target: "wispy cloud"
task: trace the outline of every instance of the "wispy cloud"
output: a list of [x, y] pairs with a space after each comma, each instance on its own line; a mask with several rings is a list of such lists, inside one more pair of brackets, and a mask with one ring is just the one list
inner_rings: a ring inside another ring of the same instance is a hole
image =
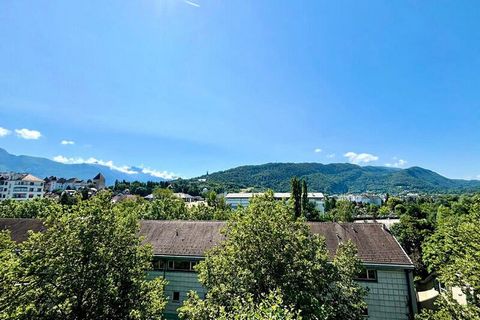
[[71, 157], [67, 157], [60, 155], [53, 157], [54, 161], [66, 164], [94, 164], [104, 166], [117, 171], [128, 174], [136, 174], [143, 173], [155, 177], [167, 179], [173, 179], [179, 176], [170, 172], [157, 170], [143, 167], [137, 168], [133, 168], [130, 166], [122, 165], [124, 166], [116, 165], [112, 160], [106, 161], [102, 160], [91, 157], [86, 159], [80, 157], [76, 158]]
[[22, 129], [15, 129], [15, 131], [18, 137], [24, 139], [31, 140], [35, 140], [39, 139], [42, 135], [41, 132], [40, 132], [36, 130], [32, 130], [24, 128]]
[[142, 173], [151, 175], [152, 176], [160, 178], [169, 179], [173, 179], [178, 178], [178, 175], [175, 174], [170, 172], [164, 171], [160, 171], [148, 168], [142, 167]]
[[12, 133], [11, 132], [11, 131], [5, 128], [1, 127], [0, 128], [0, 137], [4, 137]]
[[344, 154], [345, 157], [348, 158], [349, 162], [355, 164], [365, 164], [371, 162], [376, 161], [380, 158], [379, 157], [371, 154], [365, 153], [359, 153], [359, 154], [350, 151]]
[[408, 161], [401, 159], [399, 159], [396, 157], [393, 158], [394, 162], [392, 163], [386, 163], [385, 166], [390, 167], [401, 168], [405, 166], [408, 162]]
[[322, 149], [321, 148], [318, 148], [314, 149], [314, 152], [317, 153], [321, 153], [322, 151]]
[[334, 157], [336, 156], [335, 153], [331, 153], [333, 154], [328, 154], [326, 157], [330, 159], [336, 158]]
[[62, 140], [60, 143], [63, 145], [74, 145], [75, 143], [75, 141], [69, 140]]
[[191, 1], [185, 0], [184, 1], [184, 2], [192, 6], [196, 7], [200, 7], [201, 6], [197, 3]]

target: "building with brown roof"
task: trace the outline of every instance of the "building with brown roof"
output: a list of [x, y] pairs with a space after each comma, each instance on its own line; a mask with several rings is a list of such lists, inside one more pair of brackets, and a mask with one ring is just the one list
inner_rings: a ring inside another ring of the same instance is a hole
[[[416, 295], [413, 283], [413, 264], [397, 241], [382, 224], [374, 223], [332, 223], [310, 222], [308, 225], [312, 233], [324, 236], [329, 254], [332, 260], [340, 243], [350, 240], [357, 246], [358, 254], [366, 270], [357, 279], [362, 286], [367, 287], [369, 291], [366, 300], [368, 307], [368, 319], [378, 320], [383, 319], [403, 320], [412, 319], [417, 310], [416, 301]], [[217, 221], [183, 221], [145, 220], [140, 222], [140, 235], [144, 238], [144, 242], [152, 245], [154, 257], [154, 269], [149, 273], [149, 277], [163, 277], [167, 279], [166, 293], [170, 298], [167, 306], [165, 315], [167, 319], [176, 319], [176, 309], [180, 306], [190, 290], [196, 291], [202, 297], [206, 292], [199, 282], [193, 267], [204, 258], [206, 251], [223, 241], [225, 236], [220, 232], [225, 226], [225, 222]], [[38, 220], [30, 219], [0, 219], [0, 229], [8, 229], [12, 231], [12, 236], [15, 241], [23, 241], [26, 237], [27, 230], [42, 231], [43, 226]]]

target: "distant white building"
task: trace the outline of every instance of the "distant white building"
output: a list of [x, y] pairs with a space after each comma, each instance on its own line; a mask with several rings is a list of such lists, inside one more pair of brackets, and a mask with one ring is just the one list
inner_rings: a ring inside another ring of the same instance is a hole
[[0, 173], [0, 201], [9, 199], [16, 200], [28, 200], [36, 198], [43, 198], [44, 194], [44, 182], [43, 180], [32, 175], [27, 173]]
[[342, 200], [347, 200], [353, 202], [367, 204], [373, 204], [379, 206], [381, 206], [383, 202], [385, 199], [385, 197], [379, 195], [367, 194], [347, 194], [338, 196], [337, 195], [337, 199]]
[[[265, 193], [247, 193], [243, 192], [241, 193], [229, 193], [225, 196], [225, 200], [227, 204], [233, 208], [237, 208], [239, 206], [247, 207], [252, 197], [262, 195]], [[309, 201], [314, 203], [316, 208], [322, 213], [324, 212], [324, 193], [308, 193], [308, 197]], [[285, 193], [274, 193], [274, 198], [278, 200], [288, 200], [292, 194], [287, 192]]]
[[174, 193], [175, 196], [181, 199], [185, 202], [187, 202], [187, 203], [196, 201], [196, 199], [195, 197], [185, 193]]
[[44, 179], [45, 184], [44, 189], [48, 192], [52, 192], [56, 190], [77, 190], [88, 187], [93, 187], [100, 190], [105, 188], [105, 179], [101, 173], [98, 173], [93, 179], [83, 180], [76, 178], [64, 179], [66, 178], [58, 178], [54, 176], [49, 177]]

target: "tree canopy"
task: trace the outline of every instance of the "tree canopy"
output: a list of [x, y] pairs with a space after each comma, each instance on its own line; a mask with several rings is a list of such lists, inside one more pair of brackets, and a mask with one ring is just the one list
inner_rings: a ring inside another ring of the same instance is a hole
[[312, 234], [303, 219], [296, 219], [292, 209], [286, 203], [273, 200], [273, 194], [269, 192], [263, 196], [255, 197], [247, 208], [242, 208], [240, 212], [228, 222], [225, 232], [227, 239], [207, 253], [205, 260], [198, 265], [199, 281], [209, 290], [206, 299], [200, 303], [193, 296], [182, 309], [183, 319], [196, 319], [195, 314], [217, 315], [224, 311], [231, 312], [236, 308], [235, 302], [239, 300], [250, 300], [259, 305], [271, 292], [280, 292], [283, 306], [291, 307], [300, 312], [303, 319], [361, 319], [362, 310], [366, 306], [363, 300], [366, 291], [353, 281], [353, 277], [359, 272], [359, 264], [353, 244], [347, 242], [338, 251], [334, 263], [330, 263], [324, 238]]
[[166, 302], [163, 294], [164, 280], [158, 279], [151, 281], [146, 281], [146, 271], [151, 269], [151, 247], [142, 245], [138, 235], [138, 226], [137, 217], [127, 211], [114, 210], [109, 193], [103, 193], [89, 200], [80, 202], [71, 206], [64, 206], [57, 212], [52, 212], [45, 220], [46, 231], [37, 233], [30, 233], [28, 240], [18, 244], [12, 242], [7, 233], [0, 233], [0, 273], [1, 277], [0, 294], [0, 319], [65, 319], [69, 320], [98, 319], [160, 319]]

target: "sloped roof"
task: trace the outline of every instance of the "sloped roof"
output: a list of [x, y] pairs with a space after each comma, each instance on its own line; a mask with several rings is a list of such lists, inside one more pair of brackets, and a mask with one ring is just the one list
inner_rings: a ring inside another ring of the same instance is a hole
[[[310, 231], [325, 237], [330, 256], [332, 260], [340, 243], [351, 239], [357, 247], [359, 258], [365, 263], [411, 265], [411, 261], [393, 236], [381, 224], [373, 223], [357, 224], [353, 223], [309, 222]], [[225, 238], [219, 232], [227, 223], [216, 221], [167, 221], [158, 220], [154, 221], [141, 221], [141, 234], [145, 237], [145, 241], [153, 246], [155, 255], [203, 256], [206, 250], [210, 249]]]
[[22, 242], [26, 240], [28, 236], [28, 231], [30, 230], [35, 232], [44, 231], [45, 229], [41, 220], [37, 219], [20, 219], [0, 218], [0, 231], [6, 230], [10, 230], [12, 240], [18, 242]]
[[398, 264], [412, 265], [411, 261], [392, 234], [387, 231], [382, 224], [376, 223], [324, 223], [312, 222], [308, 224], [311, 230], [315, 234], [319, 234], [325, 237], [327, 246], [331, 259], [334, 256], [336, 249], [341, 242], [352, 240], [357, 247], [359, 258], [365, 263]]
[[203, 256], [206, 251], [222, 241], [224, 237], [219, 231], [225, 226], [225, 222], [213, 221], [184, 221], [176, 220], [172, 221], [154, 220], [141, 221], [140, 228], [140, 234], [145, 238], [144, 242], [151, 244], [155, 255], [193, 256]]
[[26, 174], [22, 179], [22, 181], [33, 182], [43, 182], [43, 180], [30, 174]]
[[[175, 220], [171, 221], [159, 220], [142, 220], [140, 224], [140, 235], [144, 237], [144, 242], [151, 244], [155, 255], [174, 256], [194, 256], [199, 257], [204, 256], [206, 251], [222, 241], [225, 237], [219, 232], [227, 224], [222, 221], [191, 221]], [[340, 242], [350, 240], [356, 244], [358, 251], [358, 256], [363, 263], [412, 266], [411, 261], [393, 236], [380, 224], [375, 223], [353, 224], [355, 223], [312, 222], [308, 223], [312, 233], [324, 235], [331, 259], [333, 257]], [[41, 231], [43, 227], [40, 220], [30, 219], [0, 219], [0, 229], [12, 229], [12, 236], [15, 241], [24, 241], [28, 230]]]
[[93, 179], [93, 180], [97, 180], [104, 179], [104, 176], [100, 173], [98, 173]]
[[6, 180], [13, 181], [20, 180], [28, 182], [44, 182], [44, 180], [27, 173], [16, 173], [0, 172], [0, 178], [2, 178], [2, 180]]

